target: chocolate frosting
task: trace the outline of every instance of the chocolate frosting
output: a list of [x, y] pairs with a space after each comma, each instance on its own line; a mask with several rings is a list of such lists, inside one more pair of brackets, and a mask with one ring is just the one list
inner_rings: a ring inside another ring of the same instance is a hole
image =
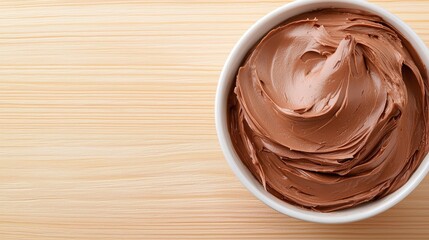
[[346, 9], [323, 9], [296, 16], [268, 33], [251, 51], [238, 72], [234, 90], [229, 97], [229, 123], [230, 133], [236, 152], [247, 167], [268, 191], [284, 201], [317, 211], [327, 212], [347, 208], [385, 196], [402, 186], [418, 166], [428, 151], [427, 137], [428, 109], [428, 93], [426, 69], [412, 47], [399, 35], [397, 31], [379, 17], [359, 11]]

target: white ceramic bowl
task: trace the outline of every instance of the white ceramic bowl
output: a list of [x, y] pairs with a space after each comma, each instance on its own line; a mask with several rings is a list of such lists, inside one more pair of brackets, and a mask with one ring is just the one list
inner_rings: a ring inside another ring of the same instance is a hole
[[362, 0], [300, 0], [287, 4], [275, 10], [256, 22], [240, 39], [231, 52], [225, 64], [221, 73], [216, 94], [215, 109], [215, 115], [217, 132], [221, 147], [228, 162], [233, 171], [245, 187], [259, 199], [272, 208], [282, 213], [298, 219], [312, 222], [325, 223], [343, 223], [361, 220], [378, 214], [388, 209], [396, 204], [406, 197], [413, 190], [414, 190], [423, 179], [429, 170], [429, 156], [426, 157], [405, 185], [393, 193], [381, 199], [362, 205], [353, 208], [327, 213], [316, 212], [300, 208], [280, 200], [265, 190], [262, 186], [252, 175], [237, 155], [231, 141], [227, 123], [227, 98], [230, 90], [235, 80], [237, 71], [247, 53], [253, 45], [274, 27], [289, 18], [296, 15], [318, 9], [323, 8], [335, 7], [340, 8], [350, 8], [362, 10], [372, 13], [381, 17], [403, 35], [413, 46], [426, 66], [429, 66], [429, 52], [426, 46], [413, 30], [396, 16], [382, 8]]

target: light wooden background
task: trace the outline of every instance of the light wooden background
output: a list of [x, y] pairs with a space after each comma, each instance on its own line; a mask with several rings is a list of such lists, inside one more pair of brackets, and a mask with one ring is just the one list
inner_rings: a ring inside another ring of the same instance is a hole
[[[250, 25], [265, 14], [286, 2], [261, 0], [183, 1], [91, 0], [67, 1], [1, 0], [0, 5], [0, 239], [301, 239], [429, 239], [429, 178], [405, 200], [391, 210], [369, 220], [345, 225], [323, 225], [302, 222], [277, 213], [264, 205], [245, 190], [229, 169], [218, 145], [214, 124], [214, 98], [217, 81], [222, 66], [233, 45]], [[375, 1], [380, 5], [395, 13], [412, 26], [425, 41], [429, 44], [429, 1]]]

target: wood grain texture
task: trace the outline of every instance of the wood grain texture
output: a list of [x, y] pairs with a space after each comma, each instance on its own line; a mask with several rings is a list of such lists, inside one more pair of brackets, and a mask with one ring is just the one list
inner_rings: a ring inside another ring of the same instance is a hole
[[[301, 239], [429, 239], [429, 182], [428, 178], [405, 200], [390, 210], [371, 219], [346, 225], [323, 225], [302, 222], [277, 213], [253, 197], [238, 181], [227, 166], [219, 147], [215, 131], [213, 106], [216, 86], [221, 67], [234, 44], [249, 26], [263, 15], [288, 1], [249, 0], [215, 1], [148, 1], [128, 0], [28, 1], [1, 0], [0, 8], [0, 239]], [[429, 1], [375, 1], [407, 22], [429, 44]]]

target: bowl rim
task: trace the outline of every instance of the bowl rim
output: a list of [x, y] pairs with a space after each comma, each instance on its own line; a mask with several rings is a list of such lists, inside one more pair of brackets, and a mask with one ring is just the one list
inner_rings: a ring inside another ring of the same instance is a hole
[[[231, 141], [227, 125], [227, 98], [239, 66], [252, 45], [279, 23], [279, 19], [285, 20], [301, 13], [316, 10], [318, 5], [333, 5], [330, 7], [343, 7], [360, 9], [377, 15], [381, 17], [403, 35], [416, 51], [428, 72], [427, 66], [429, 66], [429, 51], [425, 44], [413, 30], [404, 22], [396, 16], [383, 8], [363, 0], [356, 1], [350, 0], [298, 0], [279, 7], [273, 11], [267, 14], [256, 22], [246, 31], [235, 45], [229, 55], [225, 63], [221, 72], [216, 92], [215, 103], [215, 122], [218, 139], [224, 155], [230, 167], [243, 185], [256, 197], [264, 203], [279, 212], [294, 218], [310, 222], [323, 223], [347, 223], [362, 220], [376, 215], [390, 208], [399, 202], [407, 196], [415, 189], [428, 173], [429, 169], [429, 155], [426, 155], [422, 162], [409, 179], [402, 187], [387, 196], [369, 203], [347, 209], [327, 213], [317, 212], [297, 207], [281, 200], [265, 190], [244, 165], [236, 153]], [[310, 9], [300, 12], [293, 11], [305, 7]], [[257, 34], [261, 36], [256, 39]]]

